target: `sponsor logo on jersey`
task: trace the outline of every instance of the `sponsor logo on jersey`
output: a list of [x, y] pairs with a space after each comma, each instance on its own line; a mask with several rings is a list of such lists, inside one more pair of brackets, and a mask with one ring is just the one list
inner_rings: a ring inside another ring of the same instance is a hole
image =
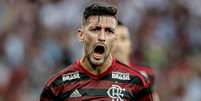
[[125, 73], [117, 72], [112, 72], [112, 78], [115, 79], [126, 80], [130, 80], [130, 78], [129, 73]]
[[78, 71], [77, 71], [75, 72], [74, 72], [66, 74], [63, 75], [62, 78], [63, 81], [70, 80], [72, 80], [80, 78], [80, 75]]
[[78, 90], [77, 89], [73, 91], [69, 97], [81, 97], [82, 96]]
[[118, 85], [112, 85], [112, 87], [110, 87], [107, 91], [108, 96], [112, 98], [112, 101], [125, 101], [123, 100], [125, 89], [126, 88], [122, 88]]

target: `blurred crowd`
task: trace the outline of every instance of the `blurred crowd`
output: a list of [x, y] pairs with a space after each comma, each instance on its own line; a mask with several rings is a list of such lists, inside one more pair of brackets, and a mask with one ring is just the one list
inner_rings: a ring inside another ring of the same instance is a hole
[[131, 61], [135, 63], [149, 66], [156, 70], [155, 84], [154, 88], [158, 93], [161, 101], [201, 101], [201, 29], [201, 0], [0, 0], [0, 101], [36, 101], [38, 100], [44, 84], [49, 77], [58, 71], [77, 60], [82, 54], [82, 46], [76, 38], [76, 30], [80, 24], [84, 7], [88, 4], [95, 1], [107, 2], [118, 7], [118, 18], [126, 25], [127, 25], [131, 33], [132, 44], [133, 51], [131, 57]]

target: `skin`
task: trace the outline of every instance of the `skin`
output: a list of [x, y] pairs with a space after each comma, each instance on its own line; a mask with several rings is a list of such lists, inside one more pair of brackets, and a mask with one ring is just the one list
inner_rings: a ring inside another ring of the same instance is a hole
[[[78, 33], [80, 41], [83, 43], [84, 47], [84, 49], [82, 57], [80, 61], [81, 65], [87, 70], [90, 72], [95, 75], [98, 75], [102, 73], [108, 69], [112, 64], [112, 60], [111, 51], [113, 49], [116, 39], [115, 29], [117, 24], [116, 18], [115, 18], [112, 16], [90, 16], [87, 20], [87, 24], [83, 24], [82, 28], [80, 29], [79, 29]], [[104, 51], [101, 55], [94, 51], [97, 45], [99, 45], [104, 47]]]
[[129, 65], [129, 58], [131, 51], [131, 41], [128, 28], [124, 26], [119, 25], [115, 30], [115, 32], [117, 36], [117, 40], [115, 46], [115, 47], [112, 53], [114, 57], [118, 58], [117, 59], [125, 64]]

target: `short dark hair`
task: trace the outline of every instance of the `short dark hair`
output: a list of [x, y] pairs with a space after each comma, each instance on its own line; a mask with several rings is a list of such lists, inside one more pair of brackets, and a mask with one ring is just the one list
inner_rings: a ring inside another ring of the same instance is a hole
[[88, 18], [91, 16], [102, 16], [100, 15], [107, 16], [114, 16], [116, 19], [117, 10], [118, 9], [113, 6], [109, 5], [108, 5], [101, 3], [94, 3], [90, 5], [85, 8], [83, 16], [83, 21], [82, 19], [84, 25], [86, 23]]

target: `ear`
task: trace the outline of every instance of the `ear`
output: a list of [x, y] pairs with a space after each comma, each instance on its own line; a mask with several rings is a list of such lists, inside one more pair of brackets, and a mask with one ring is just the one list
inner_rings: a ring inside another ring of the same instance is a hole
[[77, 31], [77, 36], [80, 42], [83, 42], [84, 40], [84, 34], [81, 28], [78, 28]]

